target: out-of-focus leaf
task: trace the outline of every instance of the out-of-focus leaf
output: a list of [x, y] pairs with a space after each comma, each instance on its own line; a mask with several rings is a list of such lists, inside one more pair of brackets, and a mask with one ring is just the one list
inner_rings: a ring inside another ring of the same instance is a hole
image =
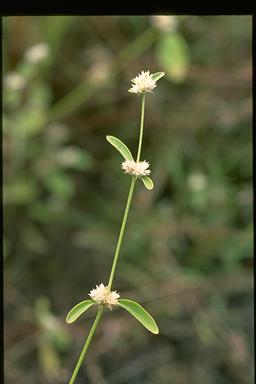
[[185, 39], [181, 35], [177, 33], [173, 33], [163, 37], [157, 47], [157, 52], [156, 52], [158, 63], [159, 61], [160, 66], [164, 68], [168, 77], [175, 82], [179, 83], [184, 80], [188, 69], [189, 59], [189, 51], [188, 46]]
[[71, 309], [66, 317], [66, 321], [69, 325], [70, 324], [77, 320], [77, 318], [81, 316], [85, 311], [95, 304], [95, 301], [91, 300], [86, 300], [81, 302], [76, 305]]
[[133, 157], [130, 151], [126, 145], [120, 140], [117, 138], [113, 136], [107, 135], [109, 136], [106, 136], [107, 141], [115, 147], [121, 154], [126, 160], [133, 160]]
[[45, 40], [50, 47], [51, 48], [52, 58], [59, 53], [59, 47], [61, 43], [63, 40], [63, 38], [70, 27], [70, 26], [75, 20], [78, 16], [72, 15], [74, 16], [68, 15], [62, 16], [45, 16], [45, 17], [41, 19], [42, 25], [42, 29], [44, 32]]
[[154, 187], [154, 186], [153, 182], [151, 178], [147, 176], [143, 176], [141, 179], [143, 182], [145, 186], [148, 190], [152, 190]]
[[28, 102], [30, 108], [36, 107], [40, 109], [44, 109], [44, 108], [48, 107], [48, 105], [52, 100], [52, 91], [50, 87], [49, 87], [47, 83], [46, 84], [42, 82], [37, 82], [36, 86], [33, 87], [30, 91]]
[[61, 374], [61, 367], [60, 358], [56, 350], [51, 342], [47, 340], [42, 336], [39, 344], [38, 351], [38, 355], [40, 366], [48, 382], [52, 383], [57, 381]]
[[14, 123], [13, 125], [14, 129], [12, 133], [16, 136], [27, 137], [32, 137], [43, 129], [44, 113], [42, 110], [33, 108], [26, 108], [18, 114], [16, 118], [13, 122]]
[[51, 192], [55, 194], [64, 199], [68, 199], [73, 195], [74, 191], [74, 186], [71, 178], [65, 174], [61, 172], [54, 172], [47, 176], [46, 175], [45, 182], [46, 186], [48, 187]]
[[34, 309], [36, 317], [40, 322], [40, 320], [41, 318], [50, 313], [50, 301], [48, 297], [44, 296], [39, 296], [36, 301], [34, 305]]
[[129, 312], [147, 329], [151, 332], [155, 334], [159, 334], [159, 330], [157, 325], [155, 321], [149, 313], [140, 305], [134, 301], [126, 299], [118, 299], [118, 304]]

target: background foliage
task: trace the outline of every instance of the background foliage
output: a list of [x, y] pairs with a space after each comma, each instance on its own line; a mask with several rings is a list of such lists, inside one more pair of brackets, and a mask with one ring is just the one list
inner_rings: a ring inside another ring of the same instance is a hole
[[155, 186], [154, 191], [147, 191], [141, 183], [137, 186], [114, 286], [125, 297], [132, 297], [146, 307], [159, 322], [160, 336], [151, 336], [124, 311], [108, 312], [101, 325], [76, 382], [98, 384], [186, 384], [247, 384], [252, 383], [253, 330], [252, 285], [252, 171], [251, 16], [184, 16], [161, 17], [143, 16], [32, 16], [6, 17], [3, 22], [4, 106], [3, 142], [4, 168], [4, 213], [5, 383], [65, 383], [69, 378], [94, 315], [93, 310], [72, 326], [65, 325], [65, 315], [74, 304], [86, 298], [88, 291], [98, 283], [107, 281], [130, 180], [120, 170], [121, 158], [104, 139], [107, 134], [118, 136], [134, 149], [137, 142], [140, 104], [137, 96], [129, 94], [130, 80], [142, 70], [167, 72], [154, 94], [147, 97], [144, 146], [142, 156], [150, 162]]

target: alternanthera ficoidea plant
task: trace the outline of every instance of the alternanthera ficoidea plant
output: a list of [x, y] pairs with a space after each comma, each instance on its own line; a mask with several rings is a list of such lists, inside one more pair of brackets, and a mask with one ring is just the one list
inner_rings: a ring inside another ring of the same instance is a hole
[[134, 301], [129, 299], [120, 298], [119, 293], [111, 290], [124, 234], [128, 215], [134, 191], [135, 185], [137, 180], [141, 180], [146, 188], [150, 190], [153, 188], [153, 181], [149, 176], [151, 172], [147, 161], [140, 161], [143, 136], [145, 108], [145, 103], [146, 93], [152, 93], [153, 89], [157, 86], [157, 81], [164, 76], [164, 72], [159, 72], [152, 74], [148, 71], [143, 71], [132, 80], [132, 86], [128, 91], [141, 96], [141, 114], [139, 138], [136, 161], [127, 146], [119, 139], [113, 136], [106, 136], [107, 141], [116, 149], [120, 152], [124, 159], [121, 166], [125, 173], [131, 175], [131, 182], [116, 249], [114, 256], [108, 284], [106, 286], [102, 283], [98, 285], [90, 291], [89, 295], [91, 299], [82, 301], [74, 306], [69, 312], [65, 320], [69, 325], [79, 318], [86, 310], [95, 305], [97, 306], [97, 313], [93, 324], [88, 335], [70, 380], [69, 384], [74, 383], [83, 360], [90, 344], [93, 336], [105, 309], [111, 309], [116, 306], [124, 308], [132, 315], [147, 329], [154, 334], [158, 334], [159, 330], [155, 321], [149, 313], [140, 305]]

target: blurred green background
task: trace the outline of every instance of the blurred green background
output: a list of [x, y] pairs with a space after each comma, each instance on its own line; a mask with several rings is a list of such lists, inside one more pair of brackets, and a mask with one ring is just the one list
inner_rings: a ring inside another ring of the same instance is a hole
[[95, 315], [94, 308], [72, 326], [65, 325], [65, 315], [74, 304], [87, 298], [88, 291], [100, 282], [107, 283], [130, 181], [120, 169], [121, 157], [106, 141], [105, 136], [109, 134], [120, 137], [134, 152], [137, 144], [140, 113], [140, 98], [127, 92], [131, 79], [143, 70], [167, 72], [155, 91], [146, 101], [145, 136], [142, 157], [150, 162], [155, 187], [153, 191], [146, 190], [141, 182], [137, 184], [113, 289], [139, 302], [152, 313], [160, 326], [160, 336], [151, 335], [125, 311], [118, 310], [106, 312], [76, 383], [109, 384], [248, 384], [253, 382], [252, 225], [252, 27], [251, 16], [34, 16], [4, 17], [3, 22], [3, 112], [4, 225], [5, 379], [8, 384], [67, 383]]

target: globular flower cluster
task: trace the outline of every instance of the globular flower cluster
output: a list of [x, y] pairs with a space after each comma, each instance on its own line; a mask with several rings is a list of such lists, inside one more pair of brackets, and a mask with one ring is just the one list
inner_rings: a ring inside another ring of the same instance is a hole
[[28, 62], [32, 63], [36, 63], [40, 62], [44, 60], [49, 56], [50, 52], [49, 46], [45, 43], [39, 43], [35, 45], [27, 49], [27, 50], [25, 53], [25, 57]]
[[25, 77], [20, 74], [16, 72], [9, 72], [5, 77], [4, 82], [7, 88], [17, 91], [23, 89], [26, 83]]
[[129, 174], [133, 176], [140, 177], [145, 176], [147, 176], [152, 172], [148, 169], [150, 165], [146, 160], [140, 162], [136, 162], [133, 160], [126, 160], [124, 161], [123, 161], [121, 166], [124, 171]]
[[96, 288], [91, 290], [89, 294], [92, 300], [93, 300], [99, 304], [102, 305], [106, 306], [110, 309], [112, 309], [112, 305], [113, 306], [118, 304], [118, 298], [121, 296], [115, 291], [110, 291], [108, 287], [101, 283], [100, 286], [96, 285]]
[[152, 77], [152, 73], [151, 75], [149, 71], [142, 71], [140, 74], [130, 81], [132, 81], [132, 86], [128, 91], [132, 93], [140, 94], [148, 92], [152, 93], [153, 89], [157, 86], [156, 82]]

